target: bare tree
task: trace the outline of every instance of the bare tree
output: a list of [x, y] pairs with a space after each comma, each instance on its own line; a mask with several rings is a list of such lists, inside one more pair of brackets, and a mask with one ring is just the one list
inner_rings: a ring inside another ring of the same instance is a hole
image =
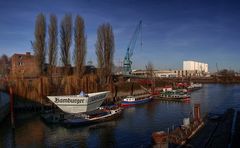
[[149, 63], [146, 65], [146, 71], [147, 77], [151, 82], [151, 90], [153, 94], [155, 90], [155, 82], [156, 84], [155, 80], [154, 67], [152, 63], [151, 62], [147, 62]]
[[147, 77], [152, 78], [154, 77], [154, 67], [152, 63], [151, 62], [147, 62], [149, 63], [146, 65], [146, 71]]
[[57, 24], [57, 19], [56, 15], [52, 15], [54, 14], [50, 15], [50, 24], [48, 26], [48, 37], [49, 35], [48, 42], [48, 51], [49, 67], [49, 74], [53, 75], [52, 74], [54, 65], [55, 66], [56, 66], [57, 58], [57, 43], [58, 45], [57, 37], [58, 33]]
[[84, 27], [85, 29], [84, 22], [84, 21], [82, 17], [78, 15], [77, 15], [75, 20], [74, 33], [75, 44], [74, 57], [76, 69], [75, 74], [81, 77], [83, 75], [84, 69], [85, 60], [86, 52], [86, 38], [84, 32]]
[[100, 72], [100, 78], [103, 77], [106, 79], [102, 82], [105, 83], [107, 79], [111, 76], [113, 64], [114, 48], [114, 37], [111, 25], [108, 23], [107, 23], [100, 26], [99, 27], [97, 33], [97, 41], [95, 47], [96, 45], [96, 53], [98, 60], [98, 65]]
[[61, 36], [61, 59], [62, 63], [65, 68], [66, 75], [67, 74], [69, 74], [69, 67], [71, 66], [70, 61], [70, 50], [72, 34], [72, 16], [70, 14], [66, 14], [63, 19], [61, 23], [60, 38]]
[[45, 57], [46, 53], [46, 45], [45, 41], [46, 33], [46, 21], [45, 16], [41, 13], [39, 14], [38, 15], [35, 24], [35, 40], [36, 41], [32, 42], [32, 46], [34, 50], [34, 53], [38, 67], [39, 73], [41, 76], [44, 72]]
[[5, 76], [9, 74], [10, 68], [10, 60], [7, 55], [5, 55], [5, 54], [1, 56], [0, 61], [0, 77], [3, 76]]

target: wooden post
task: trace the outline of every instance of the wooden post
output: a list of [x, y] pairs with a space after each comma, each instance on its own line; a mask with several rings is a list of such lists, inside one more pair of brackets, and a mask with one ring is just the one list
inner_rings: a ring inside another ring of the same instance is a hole
[[201, 104], [194, 104], [194, 117], [195, 121], [200, 121], [201, 119], [200, 105]]
[[40, 79], [40, 89], [41, 97], [40, 95], [41, 100], [41, 104], [43, 104], [43, 81], [41, 76]]
[[86, 92], [89, 93], [88, 84], [88, 74], [86, 77]]
[[134, 87], [134, 83], [132, 83], [131, 87], [131, 91], [130, 95], [133, 95]]
[[151, 91], [153, 92], [151, 92], [153, 96], [155, 93], [155, 80], [154, 75], [151, 81], [152, 86], [152, 90]]
[[115, 92], [114, 99], [114, 103], [118, 101], [117, 98], [118, 90], [118, 86], [117, 85], [113, 85], [115, 86]]
[[9, 90], [10, 94], [10, 108], [11, 118], [11, 122], [12, 128], [15, 128], [14, 112], [14, 101], [13, 90], [11, 86], [10, 86]]

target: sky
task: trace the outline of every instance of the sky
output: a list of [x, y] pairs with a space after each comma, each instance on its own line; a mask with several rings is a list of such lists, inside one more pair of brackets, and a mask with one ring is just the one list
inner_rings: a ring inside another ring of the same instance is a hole
[[96, 65], [95, 47], [97, 32], [97, 28], [104, 23], [110, 23], [113, 28], [115, 40], [115, 46], [114, 63], [119, 66], [125, 55], [129, 42], [138, 23], [142, 19], [142, 46], [140, 46], [140, 38], [137, 40], [132, 59], [133, 61], [133, 69], [145, 69], [145, 65], [150, 61], [156, 69], [182, 69], [182, 64], [183, 60], [193, 60], [208, 63], [210, 72], [216, 71], [216, 63], [220, 69], [231, 69], [236, 71], [240, 71], [239, 56], [240, 58], [240, 1], [236, 0], [40, 0], [10, 0], [6, 1], [0, 0], [0, 55], [5, 54], [10, 56], [16, 53], [24, 53], [28, 51], [33, 52], [30, 42], [34, 40], [34, 31], [36, 16], [42, 12], [46, 17], [49, 24], [49, 14], [57, 14], [58, 24], [66, 13], [72, 13], [73, 21], [77, 14], [83, 17], [85, 24], [85, 33], [87, 37], [87, 61], [91, 60]]

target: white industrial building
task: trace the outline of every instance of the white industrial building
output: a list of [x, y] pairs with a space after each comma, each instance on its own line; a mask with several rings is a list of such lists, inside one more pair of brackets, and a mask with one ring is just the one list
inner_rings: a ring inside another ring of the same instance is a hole
[[[153, 70], [154, 76], [156, 77], [163, 78], [167, 78], [184, 77], [205, 77], [209, 76], [208, 68], [208, 64], [206, 63], [199, 62], [195, 61], [183, 61], [183, 69], [181, 70]], [[132, 75], [138, 76], [147, 77], [147, 71], [145, 70], [133, 70], [132, 73]]]
[[183, 61], [183, 70], [186, 71], [196, 71], [201, 72], [208, 73], [208, 64], [200, 62], [194, 61]]

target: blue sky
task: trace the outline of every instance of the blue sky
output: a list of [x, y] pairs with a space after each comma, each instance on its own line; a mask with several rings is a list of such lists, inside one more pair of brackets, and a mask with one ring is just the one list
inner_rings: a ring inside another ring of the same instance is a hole
[[144, 68], [149, 61], [153, 63], [155, 68], [162, 69], [182, 69], [182, 60], [195, 60], [205, 62], [209, 64], [210, 71], [216, 71], [216, 62], [221, 69], [226, 68], [238, 71], [240, 70], [239, 60], [240, 50], [240, 2], [232, 0], [137, 0], [45, 0], [29, 0], [13, 1], [11, 0], [5, 1], [0, 0], [0, 54], [6, 54], [10, 56], [14, 53], [24, 53], [27, 51], [32, 51], [30, 41], [34, 39], [34, 28], [36, 15], [41, 12], [45, 14], [48, 20], [50, 13], [56, 14], [58, 18], [59, 23], [65, 13], [72, 13], [73, 18], [78, 14], [84, 18], [87, 38], [87, 60], [92, 60], [96, 65], [95, 47], [97, 27], [103, 23], [107, 22], [111, 24], [114, 30], [115, 42], [115, 56], [114, 60], [116, 65], [119, 65], [124, 56], [131, 37], [139, 20], [143, 21], [142, 35], [143, 45], [141, 49], [139, 41], [134, 49], [133, 62], [133, 68]]

